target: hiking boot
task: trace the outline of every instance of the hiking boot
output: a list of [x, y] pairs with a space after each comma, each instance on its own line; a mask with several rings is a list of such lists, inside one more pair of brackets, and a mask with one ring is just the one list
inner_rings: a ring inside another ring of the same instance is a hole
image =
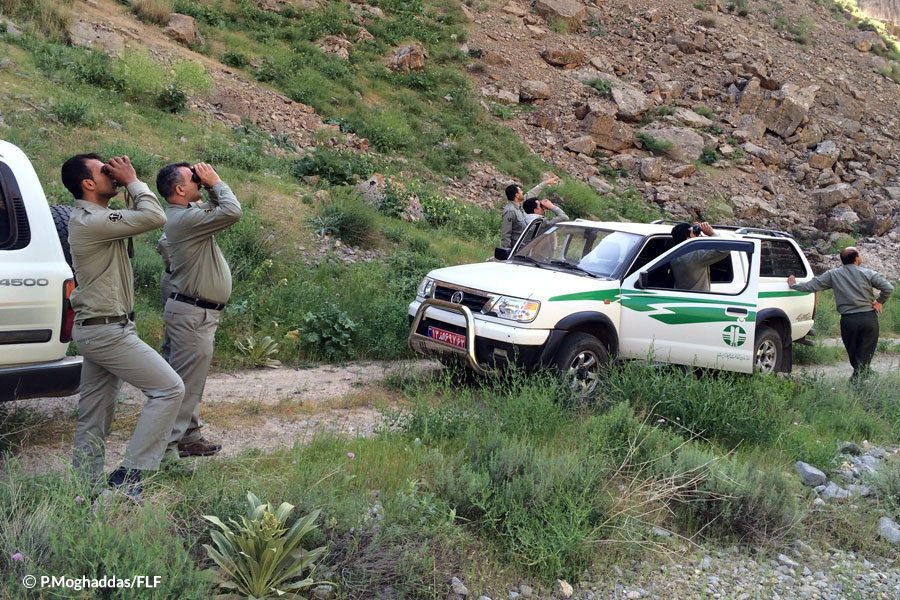
[[124, 493], [130, 499], [140, 503], [142, 493], [141, 476], [141, 471], [136, 469], [127, 469], [123, 465], [108, 475], [107, 482], [107, 486], [111, 489], [115, 491]]
[[221, 450], [221, 444], [210, 443], [202, 437], [197, 440], [189, 442], [178, 442], [178, 452], [180, 457], [199, 456], [211, 456], [217, 453]]

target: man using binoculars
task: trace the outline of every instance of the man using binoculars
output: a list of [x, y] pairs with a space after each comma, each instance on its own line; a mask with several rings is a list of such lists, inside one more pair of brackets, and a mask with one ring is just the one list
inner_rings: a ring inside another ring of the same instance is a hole
[[[230, 297], [232, 282], [230, 269], [214, 237], [238, 221], [242, 215], [241, 206], [232, 191], [211, 166], [202, 162], [191, 166], [187, 163], [170, 164], [164, 167], [157, 176], [157, 189], [167, 202], [165, 234], [168, 241], [172, 292], [165, 305], [164, 317], [169, 346], [168, 362], [184, 381], [185, 395], [169, 437], [166, 460], [178, 461], [179, 457], [213, 455], [221, 449], [221, 445], [209, 442], [202, 437], [200, 430], [203, 424], [199, 416], [199, 406], [213, 352], [214, 338], [220, 315]], [[202, 199], [203, 187], [209, 191], [209, 203], [194, 204]]]
[[[709, 266], [730, 255], [728, 251], [708, 250], [696, 250], [673, 259], [670, 264], [676, 288], [681, 290], [710, 291], [710, 279]], [[691, 224], [686, 222], [676, 224], [672, 229], [671, 233], [675, 246], [690, 238], [699, 237], [701, 233], [707, 236], [714, 236], [715, 232], [708, 222]]]
[[[142, 390], [147, 398], [120, 467], [110, 474], [107, 481], [112, 488], [123, 488], [131, 497], [139, 497], [141, 473], [158, 469], [184, 393], [184, 387], [178, 374], [151, 348], [139, 339], [134, 322], [133, 276], [127, 241], [132, 236], [159, 228], [166, 223], [166, 216], [159, 202], [147, 185], [139, 180], [127, 156], [115, 157], [105, 163], [97, 154], [81, 154], [68, 159], [61, 168], [62, 182], [76, 199], [69, 223], [69, 239], [77, 286], [71, 295], [71, 304], [75, 312], [73, 339], [83, 359], [77, 422], [74, 438], [73, 466], [80, 475], [88, 477], [94, 490], [102, 483], [105, 458], [105, 441], [113, 421], [118, 393], [123, 379]], [[110, 210], [108, 202], [119, 193], [119, 186], [125, 186], [132, 199], [133, 209]]]

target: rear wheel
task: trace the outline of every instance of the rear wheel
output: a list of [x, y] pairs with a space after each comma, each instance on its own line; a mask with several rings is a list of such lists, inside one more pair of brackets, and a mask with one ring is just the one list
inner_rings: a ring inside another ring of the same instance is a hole
[[780, 334], [775, 330], [766, 326], [762, 326], [757, 331], [754, 348], [754, 371], [765, 374], [772, 374], [779, 371], [783, 360], [784, 348]]
[[557, 354], [555, 363], [564, 379], [570, 386], [573, 391], [580, 396], [588, 396], [595, 392], [602, 376], [609, 363], [609, 355], [606, 347], [597, 337], [584, 333], [572, 333], [565, 338]]
[[50, 209], [66, 261], [72, 267], [72, 261], [68, 239], [69, 221], [73, 207], [61, 205], [50, 205]]

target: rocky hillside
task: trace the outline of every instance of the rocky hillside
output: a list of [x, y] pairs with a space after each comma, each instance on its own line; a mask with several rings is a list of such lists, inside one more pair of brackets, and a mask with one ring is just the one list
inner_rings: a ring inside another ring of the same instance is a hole
[[883, 74], [900, 68], [896, 46], [876, 32], [854, 29], [838, 4], [827, 7], [809, 0], [782, 6], [779, 2], [736, 3], [727, 7], [712, 3], [638, 1], [585, 4], [575, 0], [537, 0], [533, 5], [515, 0], [474, 13], [467, 49], [487, 66], [470, 66], [485, 102], [538, 109], [509, 111], [511, 125], [535, 150], [567, 172], [590, 182], [602, 194], [612, 189], [612, 183], [634, 185], [675, 219], [698, 218], [788, 230], [807, 241], [812, 262], [823, 268], [843, 237], [859, 238], [868, 262], [898, 277], [900, 271], [894, 258], [900, 243], [900, 148], [897, 137], [900, 120], [900, 87]]
[[[900, 56], [891, 24], [861, 20], [843, 4], [833, 0], [782, 3], [776, 0], [689, 1], [479, 0], [459, 4], [454, 0], [437, 9], [463, 14], [466, 36], [459, 35], [458, 50], [468, 57], [467, 74], [485, 110], [513, 132], [558, 173], [584, 182], [604, 196], [634, 188], [652, 205], [672, 218], [787, 229], [802, 239], [817, 270], [831, 265], [838, 249], [854, 242], [864, 249], [866, 263], [898, 278], [900, 267], [894, 257], [900, 247]], [[84, 0], [66, 30], [69, 42], [115, 56], [138, 46], [165, 64], [187, 59], [201, 64], [212, 80], [212, 92], [191, 95], [187, 107], [234, 126], [248, 121], [270, 134], [289, 139], [302, 154], [322, 144], [358, 151], [393, 149], [391, 136], [416, 129], [404, 123], [389, 123], [377, 131], [386, 139], [368, 140], [363, 127], [347, 130], [346, 107], [349, 99], [375, 114], [386, 100], [354, 88], [354, 98], [316, 98], [316, 89], [288, 97], [275, 85], [290, 74], [273, 72], [280, 57], [255, 57], [241, 70], [218, 62], [229, 55], [228, 38], [218, 34], [215, 43], [206, 42], [193, 16], [166, 13], [157, 26], [134, 17], [147, 2], [133, 2], [131, 11], [109, 0]], [[373, 49], [373, 31], [383, 38], [396, 6], [292, 0], [248, 0], [245, 5], [284, 22], [305, 11], [339, 10], [352, 19], [314, 41], [319, 52], [359, 70], [355, 55]], [[490, 208], [501, 202], [502, 188], [520, 173], [508, 172], [481, 147], [469, 148], [449, 133], [436, 149], [466, 163], [467, 176], [446, 177], [446, 172], [424, 173], [447, 194]], [[428, 87], [439, 64], [454, 57], [428, 56], [427, 49], [398, 40], [384, 52], [384, 65], [408, 87]], [[219, 27], [216, 20], [231, 15], [208, 3], [179, 3], [171, 6], [205, 16], [204, 27]], [[862, 2], [863, 9], [888, 16], [896, 1]], [[411, 150], [406, 157], [416, 160], [429, 153]], [[456, 90], [441, 100], [457, 104]], [[8, 22], [7, 33], [15, 35], [16, 23]], [[388, 157], [403, 165], [406, 158]], [[259, 30], [250, 37], [265, 39]]]
[[858, 0], [861, 11], [871, 18], [887, 21], [891, 21], [894, 26], [900, 25], [900, 3], [896, 0]]

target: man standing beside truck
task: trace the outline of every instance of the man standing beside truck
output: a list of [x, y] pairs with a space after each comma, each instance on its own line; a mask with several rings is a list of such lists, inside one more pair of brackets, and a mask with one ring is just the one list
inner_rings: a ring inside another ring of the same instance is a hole
[[508, 202], [502, 211], [501, 220], [501, 239], [500, 248], [511, 248], [519, 238], [526, 225], [526, 216], [522, 206], [523, 200], [537, 196], [546, 185], [553, 185], [559, 182], [559, 177], [551, 176], [524, 194], [522, 188], [519, 184], [512, 184], [506, 187], [505, 192]]
[[[171, 274], [170, 279], [173, 290], [165, 305], [164, 317], [169, 346], [168, 362], [185, 382], [185, 396], [169, 438], [166, 461], [192, 456], [210, 456], [220, 451], [222, 445], [208, 441], [200, 434], [203, 423], [199, 415], [199, 407], [213, 353], [214, 339], [220, 316], [231, 294], [232, 280], [230, 269], [214, 237], [237, 222], [242, 216], [241, 206], [233, 192], [210, 165], [201, 163], [191, 166], [187, 163], [166, 165], [157, 175], [157, 189], [168, 203], [165, 233], [168, 243]], [[209, 203], [199, 206], [192, 204], [202, 199], [203, 187], [209, 189]]]
[[[77, 285], [70, 298], [75, 313], [73, 339], [83, 359], [77, 422], [74, 439], [73, 467], [82, 475], [89, 477], [92, 488], [99, 487], [104, 473], [105, 441], [111, 427], [121, 382], [125, 380], [143, 391], [147, 399], [125, 453], [122, 465], [109, 475], [106, 483], [112, 488], [123, 488], [130, 497], [140, 497], [142, 471], [157, 471], [185, 391], [181, 379], [156, 351], [139, 339], [134, 322], [133, 275], [127, 242], [132, 236], [154, 230], [165, 224], [166, 217], [158, 200], [145, 183], [139, 181], [127, 156], [111, 158], [106, 165], [97, 154], [81, 154], [68, 159], [61, 168], [62, 182], [76, 199], [69, 223], [69, 240]], [[125, 186], [134, 206], [124, 210], [110, 210], [107, 203], [119, 193], [119, 186]]]
[[[788, 278], [788, 284], [791, 289], [807, 292], [817, 292], [833, 288], [836, 307], [841, 316], [840, 325], [841, 337], [854, 371], [850, 379], [853, 383], [868, 373], [870, 363], [876, 349], [879, 335], [878, 314], [882, 313], [882, 307], [892, 294], [894, 288], [887, 279], [873, 270], [860, 267], [861, 255], [856, 247], [849, 247], [840, 252], [841, 266], [830, 270], [806, 282], [798, 283], [792, 273]], [[877, 289], [881, 292], [876, 299], [873, 289]]]

